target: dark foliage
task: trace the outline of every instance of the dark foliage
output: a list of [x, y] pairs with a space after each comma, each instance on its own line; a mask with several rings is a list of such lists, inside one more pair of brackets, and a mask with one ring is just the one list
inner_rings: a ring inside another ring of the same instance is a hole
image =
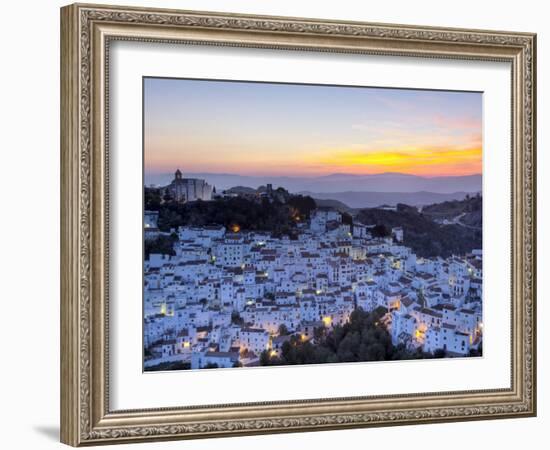
[[167, 362], [161, 363], [157, 365], [145, 368], [144, 370], [148, 372], [151, 371], [158, 371], [181, 370], [188, 370], [191, 368], [189, 362], [176, 361], [178, 362]]
[[380, 238], [387, 237], [391, 235], [391, 229], [389, 229], [386, 225], [382, 224], [377, 224], [371, 231], [372, 236], [376, 238]]
[[482, 342], [481, 342], [478, 347], [477, 349], [472, 348], [471, 350], [470, 348], [469, 356], [474, 357], [480, 357], [483, 355]]
[[177, 240], [177, 236], [174, 234], [168, 236], [164, 235], [159, 235], [156, 239], [152, 240], [146, 240], [144, 244], [145, 259], [148, 259], [150, 254], [154, 254], [175, 255], [174, 244]]
[[280, 324], [278, 328], [278, 334], [281, 336], [285, 336], [289, 334], [289, 331], [285, 324], [283, 323], [284, 324]]
[[374, 361], [429, 358], [434, 357], [429, 353], [424, 353], [420, 351], [408, 351], [404, 345], [392, 346], [391, 337], [385, 328], [380, 322], [381, 317], [386, 313], [386, 309], [380, 308], [368, 313], [359, 308], [352, 313], [349, 322], [342, 326], [337, 326], [329, 332], [321, 330], [315, 333], [315, 342], [309, 341], [302, 341], [298, 336], [291, 336], [290, 340], [282, 345], [282, 357], [271, 357], [267, 351], [262, 353], [260, 360], [260, 365], [287, 365]]
[[311, 213], [316, 207], [316, 203], [314, 199], [309, 196], [293, 195], [288, 199], [288, 205], [296, 210], [301, 220], [309, 219]]
[[362, 210], [358, 213], [357, 220], [362, 223], [382, 225], [389, 229], [400, 226], [404, 229], [404, 245], [410, 247], [414, 253], [421, 257], [430, 257], [439, 256], [446, 258], [453, 254], [462, 255], [482, 246], [482, 234], [481, 230], [466, 227], [459, 225], [440, 225], [433, 221], [430, 216], [418, 212], [414, 209], [403, 209], [396, 211], [372, 208]]
[[346, 212], [341, 212], [342, 218], [342, 222], [343, 224], [352, 226], [353, 224], [353, 219], [352, 215]]
[[292, 196], [287, 204], [276, 201], [270, 201], [266, 198], [255, 200], [239, 197], [218, 199], [211, 201], [198, 201], [186, 203], [181, 203], [173, 201], [166, 201], [160, 205], [156, 204], [157, 198], [152, 194], [146, 194], [145, 210], [159, 210], [158, 228], [162, 231], [168, 231], [184, 225], [195, 226], [222, 225], [229, 229], [234, 225], [238, 225], [242, 230], [271, 232], [275, 235], [287, 234], [292, 237], [295, 233], [296, 224], [302, 220], [306, 220], [311, 212], [315, 207], [315, 202], [311, 197], [303, 196]]
[[237, 311], [233, 311], [231, 315], [231, 320], [232, 324], [241, 325], [239, 326], [244, 326], [244, 320]]
[[413, 213], [417, 213], [418, 211], [417, 207], [408, 205], [402, 203], [398, 203], [396, 206], [396, 210], [399, 212], [406, 212]]
[[480, 194], [473, 196], [467, 195], [465, 199], [461, 200], [449, 201], [444, 202], [427, 206], [423, 208], [423, 213], [434, 218], [448, 219], [450, 220], [460, 216], [460, 222], [466, 225], [476, 227], [482, 227], [482, 198]]
[[217, 368], [219, 367], [217, 363], [209, 363], [202, 368], [207, 369], [212, 369]]
[[161, 203], [161, 197], [159, 189], [153, 188], [144, 188], [144, 198], [145, 210], [149, 210], [158, 211], [160, 207]]

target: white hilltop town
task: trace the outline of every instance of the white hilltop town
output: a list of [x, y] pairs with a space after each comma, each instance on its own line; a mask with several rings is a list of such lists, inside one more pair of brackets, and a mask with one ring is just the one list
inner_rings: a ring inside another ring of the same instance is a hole
[[[269, 233], [240, 230], [238, 225], [227, 229], [221, 225], [197, 227], [181, 226], [165, 234], [175, 234], [174, 255], [150, 254], [144, 262], [144, 370], [156, 370], [164, 364], [181, 363], [185, 369], [218, 368], [260, 366], [262, 353], [274, 358], [280, 357], [283, 345], [293, 337], [315, 344], [318, 328], [329, 331], [348, 322], [353, 311], [358, 307], [367, 312], [384, 307], [382, 323], [390, 335], [393, 346], [403, 344], [408, 350], [431, 353], [443, 350], [447, 356], [466, 356], [480, 347], [482, 339], [482, 250], [474, 250], [462, 256], [418, 258], [403, 242], [404, 233], [401, 227], [393, 228], [389, 237], [372, 237], [373, 225], [354, 222], [352, 227], [343, 222], [341, 212], [328, 208], [319, 208], [311, 212], [309, 219], [296, 224], [297, 233], [292, 240], [288, 236], [274, 237]], [[211, 186], [203, 180], [184, 179], [179, 169], [173, 182], [160, 192], [168, 191], [181, 201], [210, 200], [225, 194], [214, 194]], [[160, 236], [157, 211], [144, 211], [145, 240]], [[262, 196], [269, 199], [274, 190], [269, 186]]]

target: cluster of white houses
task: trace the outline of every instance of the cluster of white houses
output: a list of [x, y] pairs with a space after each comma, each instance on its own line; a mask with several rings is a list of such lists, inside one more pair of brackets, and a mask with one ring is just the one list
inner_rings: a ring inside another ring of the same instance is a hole
[[[331, 210], [316, 210], [308, 223], [299, 224], [299, 239], [275, 238], [266, 233], [225, 230], [224, 226], [179, 227], [174, 256], [151, 254], [144, 264], [144, 340], [146, 369], [165, 362], [186, 362], [191, 368], [247, 366], [258, 365], [261, 353], [266, 349], [272, 357], [280, 354], [283, 343], [293, 334], [304, 340], [314, 340], [314, 329], [321, 327], [330, 328], [347, 321], [356, 307], [369, 311], [381, 306], [388, 309], [383, 321], [391, 335], [394, 344], [404, 343], [411, 349], [420, 347], [429, 353], [442, 348], [451, 356], [466, 355], [482, 341], [482, 253], [476, 250], [466, 256], [443, 258], [419, 258], [404, 244], [402, 228], [394, 228], [389, 238], [372, 238], [370, 226], [354, 223], [353, 228], [342, 222], [341, 213]], [[156, 229], [156, 217], [152, 212], [145, 227]]]

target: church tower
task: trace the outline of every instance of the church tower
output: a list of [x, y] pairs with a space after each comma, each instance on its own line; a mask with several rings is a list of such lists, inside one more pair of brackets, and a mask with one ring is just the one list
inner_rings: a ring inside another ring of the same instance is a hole
[[175, 173], [175, 180], [181, 180], [182, 178], [182, 173], [178, 168]]

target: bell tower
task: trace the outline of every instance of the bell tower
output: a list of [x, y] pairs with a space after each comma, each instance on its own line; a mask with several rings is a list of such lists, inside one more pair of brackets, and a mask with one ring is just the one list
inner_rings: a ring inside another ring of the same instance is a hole
[[175, 180], [181, 180], [182, 178], [182, 173], [178, 168], [175, 173]]

